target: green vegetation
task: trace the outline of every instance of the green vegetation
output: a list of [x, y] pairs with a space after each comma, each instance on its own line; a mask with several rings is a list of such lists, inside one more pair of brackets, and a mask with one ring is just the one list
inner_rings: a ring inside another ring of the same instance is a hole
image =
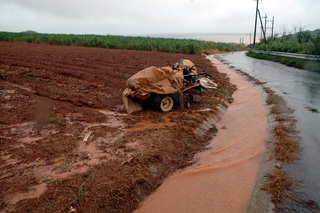
[[311, 61], [303, 59], [293, 58], [286, 57], [280, 56], [276, 56], [267, 54], [252, 52], [254, 51], [249, 50], [246, 54], [247, 56], [260, 59], [272, 61], [274, 62], [278, 62], [286, 65], [292, 67], [314, 71], [320, 71], [320, 62], [318, 61]]
[[[310, 31], [304, 31], [302, 27], [298, 28], [296, 27], [293, 33], [288, 33], [284, 30], [282, 37], [268, 38], [266, 42], [262, 41], [254, 46], [252, 46], [253, 50], [272, 51], [294, 53], [301, 54], [316, 55], [320, 55], [320, 30]], [[255, 58], [277, 62], [284, 64], [288, 66], [295, 67], [301, 69], [316, 71], [320, 71], [320, 60], [314, 61], [302, 59], [293, 58], [278, 56], [268, 55], [270, 54], [257, 53], [253, 51], [247, 52], [247, 56]]]
[[284, 39], [285, 38], [268, 39], [266, 43], [265, 42], [261, 42], [256, 45], [255, 48], [259, 50], [270, 51], [288, 52], [293, 53], [308, 54], [312, 54], [317, 55], [315, 51], [319, 52], [316, 49], [316, 42], [320, 41], [320, 39], [318, 38], [312, 39], [307, 42], [300, 42], [299, 43], [298, 38], [294, 37], [289, 39], [288, 38]]
[[306, 109], [307, 107], [308, 111], [312, 112], [313, 113], [319, 113], [318, 109], [314, 107], [307, 106]]
[[197, 53], [203, 53], [215, 49], [222, 51], [235, 51], [246, 50], [245, 46], [241, 44], [223, 43], [210, 42], [191, 39], [158, 38], [144, 37], [120, 36], [108, 35], [104, 36], [100, 35], [85, 35], [63, 34], [51, 34], [29, 33], [26, 32], [20, 33], [0, 32], [0, 41], [13, 41], [18, 42], [41, 43], [45, 43], [61, 45], [71, 45], [93, 47], [109, 48], [118, 49], [158, 51], [163, 52], [171, 52], [192, 54]]
[[266, 42], [262, 41], [254, 46], [254, 49], [258, 50], [269, 51], [273, 51], [284, 52], [304, 54], [316, 55], [320, 55], [320, 30], [310, 31], [305, 31], [301, 26], [298, 31], [296, 27], [293, 33], [286, 33], [285, 31], [281, 37], [268, 38]]

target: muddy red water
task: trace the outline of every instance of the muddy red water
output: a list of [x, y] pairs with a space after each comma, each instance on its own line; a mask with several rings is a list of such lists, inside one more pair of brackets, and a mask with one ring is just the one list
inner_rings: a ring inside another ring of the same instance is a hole
[[222, 119], [217, 125], [220, 130], [216, 136], [207, 147], [207, 150], [196, 155], [197, 162], [193, 165], [181, 171], [174, 174], [170, 177], [150, 196], [143, 203], [136, 213], [159, 212], [157, 213], [173, 212], [246, 212], [256, 181], [256, 177], [259, 167], [259, 163], [262, 158], [265, 148], [264, 144], [267, 132], [267, 118], [263, 99], [250, 83], [246, 82], [237, 75], [229, 70], [222, 64], [210, 56], [211, 61], [215, 64], [219, 71], [227, 73], [232, 83], [236, 85], [238, 89], [234, 94], [234, 101], [229, 107]]
[[[200, 126], [205, 118], [215, 114], [217, 104], [222, 103], [227, 95], [231, 95], [235, 87], [230, 84], [225, 74], [220, 74], [205, 56], [153, 52], [155, 51], [135, 51], [39, 44], [0, 42], [0, 211], [17, 212], [68, 212], [72, 211], [83, 212], [130, 212], [136, 208], [142, 200], [160, 185], [163, 179], [178, 169], [189, 165], [195, 153], [204, 148], [215, 132], [213, 127], [200, 137], [194, 133], [194, 129]], [[183, 111], [177, 110], [165, 114], [151, 111], [137, 113], [133, 115], [127, 115], [121, 102], [121, 94], [129, 77], [138, 71], [150, 66], [166, 66], [168, 61], [173, 64], [181, 58], [185, 58], [205, 67], [219, 85], [219, 89], [214, 92], [205, 92], [195, 95], [195, 101], [190, 108]]]

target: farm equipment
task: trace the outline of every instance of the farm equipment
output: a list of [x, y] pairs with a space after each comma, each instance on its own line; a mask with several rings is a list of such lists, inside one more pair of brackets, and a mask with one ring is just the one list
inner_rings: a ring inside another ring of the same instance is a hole
[[[122, 98], [126, 111], [129, 113], [149, 108], [162, 112], [167, 112], [179, 107], [182, 108], [189, 108], [193, 100], [193, 94], [195, 90], [202, 91], [203, 88], [209, 89], [213, 89], [217, 87], [217, 84], [210, 80], [210, 75], [205, 72], [205, 68], [194, 64], [190, 61], [185, 59], [181, 59], [171, 67], [163, 67], [159, 68], [152, 66], [136, 73], [127, 80], [127, 88], [123, 91]], [[197, 67], [203, 70], [198, 72]]]

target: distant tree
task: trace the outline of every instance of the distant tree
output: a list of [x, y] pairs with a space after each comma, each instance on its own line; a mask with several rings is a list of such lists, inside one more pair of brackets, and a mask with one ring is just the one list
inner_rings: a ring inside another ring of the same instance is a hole
[[304, 30], [305, 27], [302, 27], [301, 24], [297, 33], [296, 33], [298, 41], [301, 45], [301, 43], [306, 43], [311, 41], [312, 39], [312, 33], [309, 31]]
[[288, 31], [286, 26], [284, 24], [281, 30], [281, 35], [282, 33], [281, 40], [286, 40], [287, 38]]
[[28, 30], [27, 31], [23, 31], [22, 33], [33, 34], [37, 34], [37, 32], [36, 31]]

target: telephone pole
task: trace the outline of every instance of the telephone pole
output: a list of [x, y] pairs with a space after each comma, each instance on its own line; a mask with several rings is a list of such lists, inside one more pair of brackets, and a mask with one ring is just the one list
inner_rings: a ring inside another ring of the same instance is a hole
[[266, 35], [267, 27], [267, 12], [264, 17], [261, 17], [265, 19], [265, 23], [264, 27], [265, 31], [265, 35]]
[[260, 19], [260, 24], [264, 38], [264, 42], [266, 42], [266, 31], [265, 31], [261, 16], [259, 9], [258, 8], [259, 21]]
[[272, 24], [272, 29], [271, 36], [272, 40], [273, 38], [274, 34], [273, 36], [274, 28], [274, 17], [273, 15]]
[[256, 8], [255, 22], [254, 35], [253, 41], [253, 45], [255, 45], [256, 39], [256, 32], [257, 24], [258, 12], [259, 0], [255, 0], [257, 1]]

